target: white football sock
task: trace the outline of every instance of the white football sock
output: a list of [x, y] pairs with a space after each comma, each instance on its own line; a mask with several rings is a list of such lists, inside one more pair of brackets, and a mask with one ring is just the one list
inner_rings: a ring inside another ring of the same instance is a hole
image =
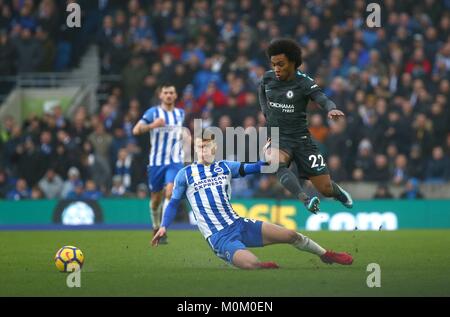
[[160, 204], [156, 210], [153, 210], [151, 206], [151, 202], [150, 201], [149, 206], [150, 214], [152, 222], [153, 228], [159, 228], [161, 224], [161, 210], [162, 204]]
[[297, 239], [292, 245], [296, 248], [300, 250], [309, 252], [317, 255], [320, 256], [326, 253], [326, 250], [319, 245], [311, 239], [309, 237], [305, 236], [300, 233], [296, 233], [298, 234], [298, 238]]

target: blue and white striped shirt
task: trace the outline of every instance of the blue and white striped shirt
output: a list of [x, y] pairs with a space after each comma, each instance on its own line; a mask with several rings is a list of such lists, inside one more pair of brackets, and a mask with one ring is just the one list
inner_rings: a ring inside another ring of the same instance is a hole
[[184, 109], [175, 108], [171, 111], [166, 111], [160, 106], [156, 106], [148, 109], [144, 114], [141, 120], [149, 124], [158, 118], [163, 118], [165, 121], [165, 126], [156, 128], [150, 131], [150, 137], [151, 147], [149, 159], [149, 166], [155, 166], [168, 165], [174, 163], [183, 163], [182, 136], [182, 128], [185, 115]]
[[172, 199], [180, 199], [185, 195], [190, 203], [197, 221], [199, 229], [205, 238], [233, 224], [239, 217], [232, 207], [230, 202], [231, 196], [231, 188], [230, 183], [232, 178], [240, 177], [239, 170], [241, 163], [232, 161], [217, 161], [210, 165], [206, 165], [195, 163], [185, 167], [179, 171], [175, 179], [175, 183], [172, 195]]

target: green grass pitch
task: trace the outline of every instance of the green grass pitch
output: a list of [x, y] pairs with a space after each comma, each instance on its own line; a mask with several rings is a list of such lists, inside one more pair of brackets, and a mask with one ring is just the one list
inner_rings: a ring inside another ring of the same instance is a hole
[[[390, 232], [308, 232], [309, 236], [327, 248], [348, 251], [354, 255], [354, 264], [350, 266], [326, 265], [313, 255], [299, 251], [288, 245], [276, 245], [253, 250], [262, 261], [274, 260], [282, 267], [278, 270], [242, 271], [229, 266], [215, 256], [198, 231], [169, 231], [169, 244], [154, 249], [149, 246], [150, 231], [0, 231], [0, 296], [450, 296], [450, 290], [450, 230], [430, 231], [422, 230]], [[66, 274], [57, 271], [53, 261], [56, 252], [62, 245], [75, 245], [83, 251], [86, 260], [81, 275], [81, 288], [67, 288], [66, 283]], [[369, 274], [366, 270], [369, 263], [378, 263], [381, 268], [381, 288], [367, 288], [366, 279]]]

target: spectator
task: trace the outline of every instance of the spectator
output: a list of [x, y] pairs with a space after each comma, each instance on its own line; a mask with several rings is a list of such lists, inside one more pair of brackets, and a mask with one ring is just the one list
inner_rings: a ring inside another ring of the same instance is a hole
[[362, 168], [355, 168], [352, 173], [352, 179], [353, 181], [358, 182], [364, 181], [366, 177]]
[[401, 154], [400, 154], [396, 156], [395, 161], [395, 169], [394, 167], [392, 182], [396, 185], [404, 184], [408, 178], [407, 171], [407, 167], [408, 161], [405, 155]]
[[401, 153], [406, 153], [409, 148], [410, 142], [410, 135], [409, 128], [403, 121], [402, 123], [401, 117], [399, 111], [395, 109], [396, 110], [391, 110], [388, 114], [388, 123], [385, 131], [384, 136], [387, 140], [388, 143], [395, 143]]
[[227, 98], [223, 92], [219, 90], [216, 83], [212, 81], [208, 85], [206, 91], [199, 97], [198, 102], [198, 108], [193, 111], [195, 112], [199, 112], [206, 108], [212, 109], [217, 108], [224, 107], [227, 102]]
[[140, 167], [135, 165], [135, 161], [132, 154], [128, 152], [127, 148], [121, 148], [118, 153], [118, 157], [115, 163], [115, 176], [120, 176], [122, 180], [122, 183], [126, 190], [129, 191], [134, 183], [133, 177], [139, 173]]
[[88, 200], [97, 200], [103, 197], [102, 192], [97, 189], [96, 183], [92, 180], [88, 180], [87, 179], [84, 193], [82, 194], [82, 198]]
[[418, 144], [414, 144], [411, 148], [409, 155], [409, 161], [407, 169], [407, 173], [410, 177], [420, 179], [418, 180], [423, 180], [424, 178], [424, 160], [422, 154], [421, 148]]
[[431, 72], [431, 63], [426, 57], [423, 50], [424, 49], [418, 48], [414, 51], [412, 58], [406, 63], [405, 70], [406, 72], [411, 74], [415, 77], [420, 77], [425, 75], [429, 75]]
[[36, 200], [45, 199], [46, 198], [44, 194], [38, 185], [35, 185], [31, 190], [31, 198], [32, 200]]
[[[16, 52], [15, 50], [16, 48], [9, 38], [7, 32], [4, 30], [0, 29], [0, 76], [9, 76], [14, 74], [16, 70], [16, 65], [11, 61], [15, 61]], [[5, 92], [0, 90], [3, 94]]]
[[15, 39], [15, 49], [18, 55], [17, 64], [17, 68], [18, 72], [30, 72], [37, 71], [40, 64], [41, 64], [43, 55], [42, 48], [40, 44], [37, 39], [33, 37], [32, 30], [28, 27], [24, 27], [20, 34], [20, 38]]
[[137, 198], [140, 199], [148, 199], [148, 194], [147, 185], [142, 183], [140, 183], [137, 187]]
[[426, 176], [425, 181], [428, 183], [442, 183], [450, 179], [450, 161], [448, 157], [444, 156], [443, 148], [440, 146], [435, 146], [432, 151], [432, 156], [427, 165], [426, 172]]
[[330, 174], [332, 178], [335, 182], [340, 182], [347, 181], [348, 177], [345, 168], [342, 167], [342, 165], [340, 157], [336, 155], [331, 155], [328, 159], [328, 167]]
[[92, 179], [95, 183], [101, 190], [106, 192], [111, 186], [111, 173], [108, 164], [108, 162], [104, 160], [99, 156], [94, 153], [85, 153], [81, 155], [80, 161], [81, 165], [80, 168], [84, 179]]
[[407, 181], [407, 182], [405, 186], [405, 190], [401, 193], [400, 198], [403, 199], [420, 199], [424, 198], [423, 194], [420, 191], [419, 187], [419, 183], [417, 179], [412, 178]]
[[323, 120], [323, 118], [321, 114], [313, 114], [310, 118], [309, 130], [313, 139], [322, 144], [325, 140], [327, 138], [328, 132], [328, 128], [324, 125]]
[[430, 121], [425, 114], [419, 112], [416, 117], [412, 126], [413, 128], [413, 140], [414, 144], [418, 144], [422, 150], [425, 156], [431, 154], [431, 148], [433, 143], [432, 132], [431, 134], [432, 129], [432, 125]]
[[363, 173], [363, 180], [367, 180], [372, 170], [374, 165], [372, 153], [372, 146], [371, 142], [367, 139], [363, 139], [360, 143], [358, 147], [358, 155], [355, 161], [355, 167], [360, 169]]
[[62, 176], [67, 174], [68, 171], [71, 166], [76, 164], [78, 163], [77, 158], [77, 154], [79, 153], [78, 149], [74, 149], [71, 153], [67, 153], [66, 149], [62, 144], [58, 144], [56, 147], [56, 152], [53, 158], [52, 159], [52, 163], [51, 165], [54, 169], [56, 173], [57, 174]]
[[335, 155], [341, 158], [342, 166], [345, 171], [349, 171], [354, 160], [347, 160], [350, 155], [353, 146], [351, 138], [347, 135], [346, 130], [346, 124], [344, 120], [339, 121], [330, 123], [329, 131], [327, 139], [325, 141], [325, 145], [326, 151], [330, 156]]
[[145, 63], [144, 59], [139, 56], [132, 56], [129, 64], [123, 69], [122, 76], [124, 84], [124, 90], [125, 96], [129, 97], [133, 97], [137, 96], [142, 86], [143, 81], [147, 74], [147, 66]]
[[11, 185], [9, 182], [8, 176], [6, 172], [4, 170], [0, 169], [0, 199], [5, 199], [8, 193], [11, 189]]
[[88, 142], [84, 142], [83, 145], [84, 152], [87, 154], [92, 154], [94, 151], [101, 161], [106, 163], [106, 167], [109, 171], [109, 158], [111, 147], [112, 141], [113, 139], [111, 135], [105, 131], [103, 124], [97, 121], [94, 125], [94, 132], [91, 133], [88, 138]]
[[390, 177], [390, 173], [388, 165], [387, 158], [384, 154], [376, 154], [374, 162], [375, 160], [374, 168], [369, 172], [368, 179], [372, 181], [379, 182], [385, 182], [389, 181]]
[[67, 174], [68, 178], [64, 183], [62, 186], [61, 194], [61, 198], [69, 198], [69, 194], [75, 191], [76, 184], [77, 185], [81, 183], [80, 174], [79, 170], [75, 167], [71, 166], [73, 167], [70, 167]]
[[111, 196], [116, 197], [121, 197], [125, 195], [126, 193], [126, 189], [122, 181], [122, 176], [118, 175], [114, 175], [112, 179], [112, 185], [111, 192]]
[[66, 199], [75, 200], [81, 200], [85, 199], [84, 194], [84, 189], [83, 182], [80, 180], [76, 180], [73, 185], [73, 189], [67, 194]]
[[54, 172], [56, 171], [52, 168], [49, 168], [46, 172], [45, 176], [40, 180], [38, 184], [40, 189], [43, 193], [46, 199], [55, 199], [60, 198], [63, 184], [63, 181], [59, 175]]
[[39, 26], [36, 33], [36, 39], [41, 50], [42, 57], [37, 65], [36, 70], [42, 72], [49, 72], [53, 70], [56, 54], [56, 48], [53, 40], [49, 36], [48, 32]]
[[12, 161], [16, 167], [18, 176], [24, 178], [28, 184], [36, 184], [39, 180], [44, 174], [46, 169], [47, 162], [42, 152], [37, 149], [35, 144], [31, 138], [32, 137], [27, 137], [24, 142], [25, 143], [20, 143], [16, 146], [15, 151], [12, 156]]
[[382, 183], [377, 186], [377, 188], [375, 194], [373, 198], [376, 199], [392, 199], [394, 198], [388, 187], [385, 183]]
[[16, 183], [16, 184], [15, 188], [8, 192], [7, 195], [7, 199], [12, 200], [18, 201], [19, 200], [30, 199], [31, 197], [31, 191], [28, 187], [26, 180], [22, 178], [19, 178]]

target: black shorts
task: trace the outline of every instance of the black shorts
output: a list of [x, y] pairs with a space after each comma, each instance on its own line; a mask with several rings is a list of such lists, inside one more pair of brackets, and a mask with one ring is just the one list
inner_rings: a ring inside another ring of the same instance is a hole
[[294, 140], [285, 138], [280, 138], [279, 145], [279, 149], [288, 153], [297, 166], [298, 172], [300, 178], [308, 179], [309, 177], [329, 174], [325, 159], [319, 150], [316, 144], [311, 137], [306, 135]]

